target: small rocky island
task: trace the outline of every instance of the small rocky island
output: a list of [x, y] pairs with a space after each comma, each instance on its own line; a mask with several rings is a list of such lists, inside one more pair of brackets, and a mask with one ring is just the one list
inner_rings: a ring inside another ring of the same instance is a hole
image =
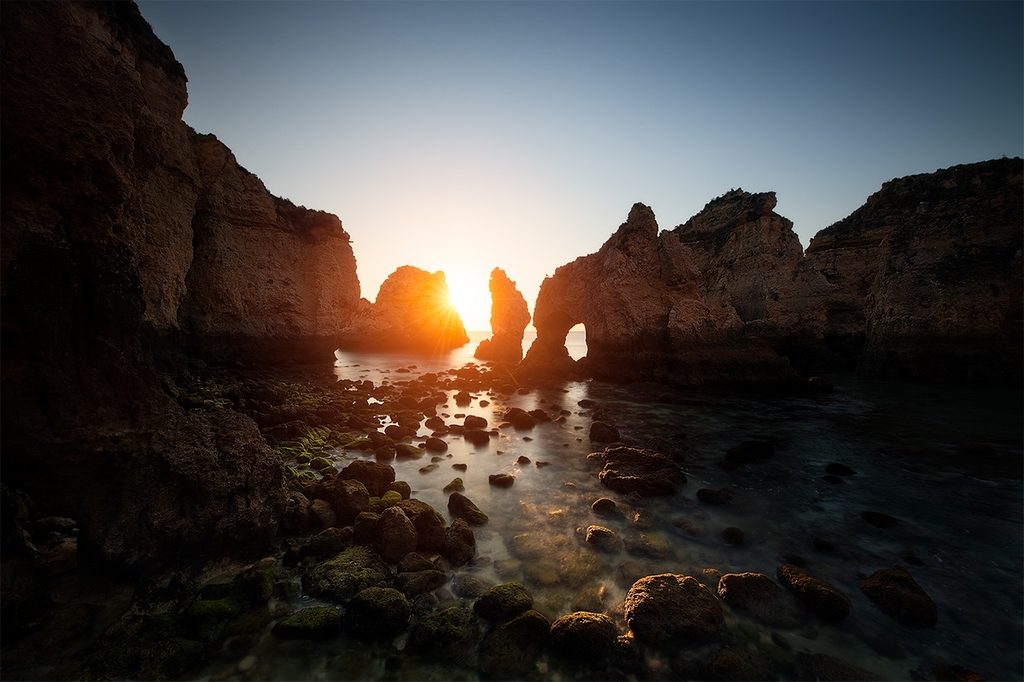
[[[971, 680], [1021, 673], [992, 632], [1020, 642], [1020, 553], [975, 562], [979, 553], [1021, 540], [999, 534], [1020, 510], [1020, 439], [1003, 421], [986, 440], [944, 441], [939, 448], [904, 439], [862, 399], [926, 382], [1003, 388], [1019, 400], [1022, 359], [1022, 160], [1002, 158], [889, 181], [849, 217], [821, 231], [804, 250], [772, 194], [730, 190], [678, 227], [661, 231], [651, 208], [638, 203], [600, 249], [559, 268], [544, 281], [531, 316], [538, 336], [522, 357], [530, 307], [504, 269], [491, 272], [492, 336], [475, 349], [477, 362], [430, 372], [405, 359], [369, 368], [361, 360], [381, 351], [435, 355], [469, 343], [465, 327], [448, 301], [444, 274], [402, 266], [384, 282], [373, 304], [361, 298], [352, 243], [339, 218], [274, 196], [213, 136], [192, 131], [180, 118], [187, 102], [185, 71], [132, 3], [3, 3], [2, 234], [2, 665], [9, 679], [337, 678]], [[946, 553], [950, 529], [941, 510], [923, 507], [938, 490], [951, 514], [965, 509], [978, 530]], [[960, 580], [998, 593], [1011, 605], [982, 611]], [[586, 326], [586, 357], [572, 358], [565, 337], [577, 323]], [[862, 393], [832, 393], [831, 373]], [[958, 471], [954, 484], [935, 472]]]

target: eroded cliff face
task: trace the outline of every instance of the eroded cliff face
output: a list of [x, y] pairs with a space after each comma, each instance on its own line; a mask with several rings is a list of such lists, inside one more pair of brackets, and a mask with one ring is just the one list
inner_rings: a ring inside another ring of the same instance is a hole
[[293, 348], [324, 351], [323, 339], [341, 326], [332, 316], [352, 307], [359, 296], [351, 248], [337, 218], [295, 207], [272, 196], [212, 138], [195, 135], [180, 119], [187, 100], [185, 73], [131, 3], [2, 3], [2, 188], [3, 482], [56, 505], [51, 511], [79, 519], [82, 550], [123, 566], [157, 565], [189, 555], [255, 548], [272, 537], [284, 495], [281, 469], [250, 419], [228, 411], [185, 410], [172, 399], [173, 381], [156, 370], [165, 351], [185, 340], [201, 351], [222, 351], [234, 358], [262, 357], [286, 343], [310, 342]]
[[522, 344], [525, 329], [531, 318], [526, 301], [516, 285], [501, 268], [495, 268], [490, 274], [489, 287], [492, 301], [490, 323], [493, 337], [481, 341], [474, 354], [479, 359], [503, 362], [519, 362], [523, 357]]
[[[538, 336], [518, 370], [527, 375], [564, 375], [579, 370], [597, 377], [616, 380], [655, 379], [691, 384], [773, 383], [791, 381], [795, 377], [786, 360], [773, 351], [767, 340], [747, 331], [766, 327], [772, 288], [765, 282], [749, 287], [723, 274], [708, 271], [708, 263], [725, 262], [740, 272], [742, 256], [758, 244], [745, 244], [734, 235], [749, 235], [775, 225], [770, 209], [775, 204], [745, 193], [734, 193], [712, 203], [691, 223], [659, 236], [655, 214], [645, 204], [634, 205], [627, 219], [598, 252], [561, 267], [542, 283], [534, 313]], [[588, 355], [577, 368], [564, 347], [565, 334], [578, 322], [586, 326]], [[707, 229], [712, 223], [701, 218], [711, 210], [720, 214], [716, 229]], [[749, 204], [758, 210], [754, 216], [742, 208]], [[766, 225], [755, 225], [764, 217]]]
[[401, 266], [383, 282], [374, 303], [362, 299], [358, 309], [340, 335], [340, 348], [345, 349], [407, 350], [431, 353], [444, 352], [468, 343], [469, 339], [461, 319], [450, 301], [444, 272], [431, 273], [412, 266]]
[[191, 140], [196, 156], [201, 190], [192, 221], [193, 258], [186, 278], [188, 295], [178, 315], [183, 329], [202, 355], [223, 358], [243, 357], [270, 361], [285, 359], [323, 360], [332, 358], [337, 339], [359, 301], [359, 285], [350, 239], [336, 215], [305, 209], [270, 194], [258, 178], [239, 166], [230, 150], [212, 135], [191, 134]]
[[1024, 226], [1024, 166], [1018, 157], [964, 165], [890, 181], [847, 218], [815, 235], [807, 250], [807, 260], [828, 279], [831, 285], [826, 314], [826, 337], [860, 335], [864, 341], [858, 364], [863, 372], [890, 376], [977, 381], [1019, 384], [1022, 366], [1022, 230]]
[[[697, 216], [660, 236], [652, 211], [641, 203], [634, 206], [627, 220], [598, 251], [557, 269], [542, 285], [533, 317], [539, 335], [518, 370], [527, 375], [565, 376], [580, 372], [611, 380], [656, 379], [684, 384], [778, 383], [794, 378], [790, 366], [856, 366], [865, 373], [929, 380], [963, 380], [1020, 383], [1022, 342], [1021, 295], [1022, 160], [1002, 159], [891, 181], [850, 217], [816, 235], [805, 256], [789, 221], [775, 212], [775, 194], [732, 191], [710, 202]], [[588, 357], [577, 364], [570, 359], [563, 343], [568, 328], [581, 321], [587, 328]]]

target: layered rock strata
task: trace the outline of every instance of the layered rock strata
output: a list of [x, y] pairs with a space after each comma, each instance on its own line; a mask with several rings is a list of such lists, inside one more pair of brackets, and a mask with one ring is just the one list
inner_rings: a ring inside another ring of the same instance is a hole
[[849, 217], [819, 232], [809, 243], [806, 260], [830, 283], [824, 335], [847, 346], [864, 345], [859, 357], [860, 369], [868, 373], [899, 377], [1019, 383], [1022, 369], [1022, 227], [1024, 220], [1024, 167], [1020, 158], [978, 162], [888, 181]]
[[145, 566], [232, 548], [253, 549], [273, 535], [284, 496], [281, 469], [250, 419], [226, 410], [206, 412], [184, 410], [172, 398], [175, 383], [157, 369], [180, 366], [177, 348], [184, 344], [209, 355], [232, 359], [324, 357], [360, 296], [350, 242], [336, 217], [303, 209], [271, 195], [214, 137], [195, 134], [180, 118], [187, 102], [185, 71], [131, 3], [3, 3], [2, 182], [3, 481], [60, 507], [51, 511], [80, 519], [82, 551], [124, 566]]
[[496, 268], [490, 274], [489, 287], [492, 303], [490, 320], [492, 336], [479, 344], [474, 355], [479, 359], [506, 362], [519, 362], [523, 356], [522, 344], [525, 329], [531, 318], [526, 300], [516, 286], [503, 270]]
[[[710, 384], [785, 382], [795, 378], [788, 362], [773, 350], [770, 341], [784, 333], [794, 314], [777, 301], [796, 297], [787, 287], [798, 278], [800, 246], [796, 238], [786, 239], [783, 232], [792, 231], [789, 223], [772, 212], [775, 196], [733, 193], [711, 203], [701, 215], [673, 231], [660, 234], [653, 210], [642, 204], [634, 204], [627, 219], [598, 252], [561, 267], [542, 283], [533, 318], [539, 335], [518, 369], [524, 375], [568, 374], [580, 370], [599, 378], [616, 380], [658, 379], [687, 384]], [[563, 344], [568, 330], [580, 322], [586, 326], [588, 353], [578, 369]], [[815, 284], [812, 272], [806, 278]], [[781, 274], [758, 275], [762, 271]]]
[[445, 352], [468, 343], [469, 339], [462, 321], [450, 300], [444, 272], [431, 273], [412, 266], [401, 266], [382, 283], [374, 304], [364, 299], [340, 334], [340, 344], [343, 349], [406, 350], [432, 353]]
[[[710, 202], [699, 214], [672, 230], [660, 233], [651, 208], [636, 203], [626, 221], [598, 251], [561, 267], [543, 282], [533, 314], [538, 336], [517, 371], [526, 376], [566, 376], [581, 373], [612, 380], [659, 380], [688, 385], [786, 382], [796, 377], [790, 366], [856, 366], [865, 373], [930, 380], [958, 380], [1019, 383], [1022, 351], [1021, 284], [1022, 160], [1004, 159], [956, 167], [887, 183], [860, 210], [818, 234], [804, 254], [790, 222], [775, 212], [775, 194], [734, 190]], [[563, 342], [569, 329], [580, 322], [586, 326], [588, 355], [577, 364], [570, 358]]]

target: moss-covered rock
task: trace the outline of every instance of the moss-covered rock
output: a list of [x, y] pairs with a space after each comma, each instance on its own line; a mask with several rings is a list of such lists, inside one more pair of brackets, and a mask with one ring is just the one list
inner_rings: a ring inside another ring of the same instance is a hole
[[493, 587], [484, 592], [476, 601], [473, 608], [476, 614], [483, 618], [493, 621], [503, 621], [511, 618], [530, 609], [534, 603], [532, 597], [522, 584], [516, 583], [504, 583]]
[[469, 610], [461, 607], [454, 606], [446, 609], [428, 614], [422, 618], [412, 632], [409, 644], [415, 649], [427, 654], [436, 654], [449, 651], [453, 648], [470, 640], [475, 634], [476, 619]]
[[370, 549], [364, 546], [357, 545], [340, 552], [337, 556], [316, 566], [306, 577], [306, 588], [311, 595], [341, 603], [350, 599], [358, 592], [370, 587], [382, 587], [386, 585], [386, 567], [379, 557]]
[[339, 607], [321, 606], [302, 609], [279, 621], [273, 628], [273, 634], [283, 638], [293, 638], [314, 639], [330, 637], [342, 630], [343, 612]]
[[581, 660], [590, 660], [604, 658], [615, 642], [617, 634], [614, 622], [606, 614], [581, 611], [560, 616], [552, 625], [550, 630], [552, 650], [560, 655]]
[[[471, 525], [482, 525], [488, 522], [488, 516], [478, 508], [474, 502], [460, 492], [455, 491], [450, 494], [448, 501], [448, 509], [450, 514], [454, 517], [462, 519]], [[461, 479], [454, 479], [459, 481], [461, 485]], [[444, 492], [449, 492], [447, 487]]]
[[478, 663], [482, 673], [490, 679], [527, 679], [536, 676], [536, 661], [543, 649], [549, 634], [549, 621], [537, 611], [529, 610], [504, 623], [499, 624], [484, 637], [478, 651]]
[[407, 626], [411, 611], [410, 604], [404, 595], [397, 590], [385, 587], [370, 587], [357, 593], [347, 605], [344, 622], [346, 631], [354, 637], [367, 638], [392, 637], [404, 631]]

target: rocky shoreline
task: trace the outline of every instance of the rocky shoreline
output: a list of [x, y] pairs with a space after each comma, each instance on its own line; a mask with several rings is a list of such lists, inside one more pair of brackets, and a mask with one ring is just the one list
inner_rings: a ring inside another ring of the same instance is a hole
[[[888, 377], [1020, 385], [1022, 160], [994, 160], [891, 181], [850, 217], [820, 232], [804, 252], [771, 193], [728, 192], [675, 229], [661, 231], [651, 208], [639, 203], [600, 250], [561, 267], [543, 285], [533, 312], [538, 338], [519, 363], [529, 307], [503, 270], [492, 274], [493, 336], [477, 353], [494, 361], [387, 383], [324, 376], [337, 346], [450, 349], [469, 339], [447, 299], [444, 275], [403, 266], [383, 285], [374, 305], [361, 298], [352, 243], [338, 217], [273, 196], [214, 136], [199, 134], [181, 121], [187, 98], [185, 72], [132, 3], [3, 3], [2, 234], [3, 452], [2, 616], [5, 675], [41, 678], [179, 678], [196, 674], [220, 652], [244, 650], [269, 632], [282, 641], [354, 636], [401, 643], [491, 677], [542, 677], [550, 659], [576, 676], [869, 678], [870, 673], [828, 655], [795, 651], [777, 632], [721, 627], [740, 611], [772, 624], [841, 622], [855, 600], [792, 557], [742, 573], [675, 569], [638, 576], [627, 563], [616, 578], [628, 592], [617, 605], [595, 590], [570, 610], [545, 609], [522, 585], [473, 583], [457, 571], [473, 563], [495, 513], [461, 485], [466, 462], [454, 462], [444, 506], [418, 500], [394, 466], [414, 460], [425, 475], [445, 465], [456, 439], [485, 450], [504, 433], [551, 429], [581, 414], [553, 404], [522, 409], [509, 401], [542, 388], [561, 392], [564, 378], [624, 380], [654, 399], [671, 391], [666, 385], [772, 387], [813, 399], [831, 391], [820, 367], [851, 366]], [[593, 577], [606, 554], [663, 559], [667, 542], [645, 527], [644, 499], [677, 496], [688, 484], [680, 462], [686, 439], [650, 439], [599, 404], [578, 404], [587, 415], [592, 471], [608, 494], [589, 501], [595, 519], [553, 545], [526, 530], [508, 539], [515, 562], [541, 585]], [[946, 617], [908, 570], [874, 563], [863, 576], [862, 595], [907, 628], [927, 628]], [[775, 441], [739, 435], [722, 453], [720, 469], [741, 475], [776, 455]], [[535, 452], [488, 472], [488, 486], [511, 493], [561, 453]], [[579, 322], [587, 328], [588, 356], [576, 363], [564, 346], [566, 332]], [[699, 489], [699, 504], [728, 510], [736, 492], [727, 486]], [[920, 679], [974, 679], [956, 666], [919, 671]], [[729, 525], [715, 535], [732, 548], [749, 541], [741, 528]], [[467, 412], [474, 403], [501, 405], [498, 423]], [[307, 372], [247, 368], [309, 361], [322, 364]], [[862, 521], [881, 530], [899, 520], [867, 509]], [[840, 486], [849, 473], [836, 461], [824, 482]], [[964, 446], [964, 457], [992, 454], [985, 443]], [[343, 467], [330, 456], [338, 448], [359, 457]], [[680, 534], [700, 532], [690, 519], [679, 518]]]
[[[783, 633], [812, 623], [839, 624], [851, 610], [850, 596], [792, 562], [778, 565], [775, 579], [762, 573], [724, 573], [708, 568], [697, 574], [652, 574], [632, 579], [622, 605], [580, 597], [581, 610], [554, 614], [539, 606], [520, 583], [493, 584], [454, 571], [477, 558], [474, 528], [487, 527], [487, 513], [451, 485], [447, 513], [415, 498], [408, 483], [397, 479], [391, 463], [410, 459], [429, 467], [452, 463], [447, 444], [453, 439], [473, 440], [480, 449], [506, 429], [528, 434], [566, 420], [561, 411], [503, 409], [506, 421], [493, 425], [469, 413], [473, 403], [501, 405], [532, 387], [508, 383], [507, 375], [493, 368], [469, 365], [457, 370], [380, 384], [296, 372], [272, 374], [200, 368], [179, 380], [177, 401], [193, 410], [214, 414], [230, 407], [254, 419], [287, 474], [279, 536], [266, 557], [250, 565], [217, 563], [147, 575], [142, 582], [106, 587], [121, 598], [121, 612], [98, 613], [81, 594], [58, 588], [62, 581], [90, 582], [75, 560], [79, 524], [73, 519], [35, 517], [30, 498], [4, 487], [5, 539], [21, 538], [20, 560], [5, 552], [5, 586], [17, 585], [19, 598], [3, 600], [6, 633], [27, 633], [26, 644], [5, 650], [5, 669], [30, 677], [175, 679], [192, 676], [227, 647], [245, 650], [269, 629], [278, 640], [316, 640], [345, 636], [382, 642], [408, 637], [407, 652], [433, 660], [455, 662], [490, 679], [540, 679], [553, 663], [588, 676], [660, 676], [651, 656], [673, 659], [673, 674], [700, 679], [881, 679], [874, 673], [832, 656], [792, 653]], [[688, 482], [676, 459], [656, 451], [623, 444], [613, 419], [599, 405], [585, 405], [591, 416], [590, 442], [614, 441], [588, 458], [610, 496], [593, 500], [594, 522], [576, 531], [582, 557], [627, 551], [642, 556], [660, 556], [656, 536], [621, 537], [603, 521], [627, 513], [644, 529], [643, 498], [673, 494]], [[930, 627], [939, 619], [934, 603], [905, 568], [881, 567], [861, 583], [862, 592], [890, 617], [910, 627]], [[723, 467], [751, 466], [773, 454], [771, 442], [744, 441], [723, 455]], [[771, 646], [751, 648], [723, 618], [730, 611], [759, 623]], [[543, 560], [553, 547], [528, 533], [513, 540], [513, 552], [529, 561]], [[44, 666], [36, 662], [38, 642], [60, 642], [67, 648]], [[700, 490], [696, 498], [708, 506], [730, 505], [731, 490]], [[323, 455], [337, 448], [363, 455], [339, 470]], [[942, 666], [914, 673], [920, 680], [945, 679]], [[828, 469], [831, 476], [851, 476], [851, 469], [837, 463]], [[415, 435], [425, 423], [431, 435]], [[973, 673], [954, 665], [968, 680]], [[316, 599], [303, 607], [303, 595]]]

